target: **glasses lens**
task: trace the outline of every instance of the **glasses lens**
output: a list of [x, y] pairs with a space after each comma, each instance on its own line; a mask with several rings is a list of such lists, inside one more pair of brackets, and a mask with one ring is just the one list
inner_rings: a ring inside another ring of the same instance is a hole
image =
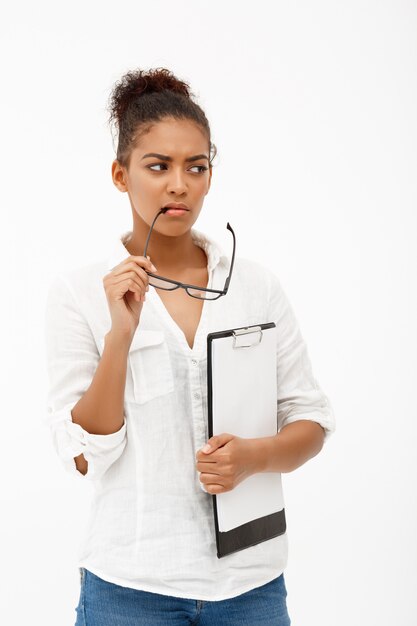
[[175, 289], [179, 286], [175, 284], [164, 280], [157, 277], [149, 276], [149, 284], [152, 286], [166, 290], [173, 290]]
[[202, 290], [191, 288], [187, 288], [186, 290], [188, 294], [194, 297], [195, 297], [208, 300], [214, 300], [220, 297], [220, 294], [216, 293], [209, 292]]

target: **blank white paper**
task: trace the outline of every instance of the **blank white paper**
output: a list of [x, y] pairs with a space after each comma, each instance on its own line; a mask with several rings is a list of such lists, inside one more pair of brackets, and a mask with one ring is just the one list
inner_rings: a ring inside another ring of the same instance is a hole
[[[212, 341], [212, 379], [213, 435], [228, 432], [244, 438], [254, 438], [277, 435], [277, 386], [276, 363], [276, 327], [262, 329], [262, 341], [257, 344], [259, 333], [239, 336], [236, 344], [255, 342], [251, 347], [233, 348], [233, 336], [217, 338]], [[276, 472], [254, 474], [230, 491], [222, 494], [216, 494], [219, 530], [225, 532], [253, 520], [282, 510], [284, 506], [281, 478], [281, 474]]]

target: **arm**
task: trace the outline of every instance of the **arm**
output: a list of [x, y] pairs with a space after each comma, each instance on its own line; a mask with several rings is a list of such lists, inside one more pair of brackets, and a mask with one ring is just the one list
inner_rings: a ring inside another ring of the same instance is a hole
[[265, 322], [273, 321], [276, 325], [276, 362], [277, 396], [276, 416], [277, 420], [277, 433], [269, 437], [253, 438], [242, 438], [230, 433], [221, 433], [210, 438], [205, 446], [196, 452], [196, 468], [200, 475], [203, 490], [211, 494], [217, 494], [229, 491], [252, 474], [263, 472], [291, 472], [319, 453], [326, 441], [335, 430], [335, 420], [331, 404], [314, 377], [308, 351], [292, 307], [276, 275], [267, 268], [262, 268], [267, 280]]
[[307, 348], [292, 308], [276, 276], [265, 268], [269, 276], [269, 304], [265, 321], [275, 321], [277, 330], [277, 343], [276, 347], [277, 361], [277, 434], [268, 437], [254, 438], [242, 438], [229, 433], [222, 433], [207, 440], [211, 447], [208, 451], [204, 447], [196, 453], [196, 470], [201, 472], [200, 482], [205, 485], [208, 493], [215, 494], [228, 491], [252, 474], [259, 472], [279, 472], [283, 473], [292, 471], [320, 452], [324, 443], [335, 430], [335, 421], [332, 407], [328, 399], [314, 378]]
[[[72, 421], [80, 426], [90, 434], [103, 435], [114, 434], [124, 426], [124, 392], [125, 388], [128, 353], [131, 341], [128, 336], [119, 336], [110, 331], [105, 336], [104, 350], [90, 385], [84, 394], [75, 405], [71, 411]], [[86, 474], [88, 467], [88, 463], [82, 453], [75, 458], [76, 467], [82, 474]]]
[[255, 473], [270, 472], [288, 473], [292, 471], [317, 454], [322, 449], [324, 438], [324, 430], [321, 425], [316, 422], [308, 420], [300, 420], [287, 425], [275, 436], [256, 438], [242, 438], [229, 433], [222, 433], [209, 439], [210, 450], [204, 447], [196, 453], [196, 468], [201, 474], [199, 480], [207, 488], [202, 487], [207, 493], [214, 494], [224, 493], [234, 488], [242, 481]]
[[277, 330], [277, 435], [249, 440], [251, 464], [255, 472], [280, 472], [285, 473], [293, 471], [318, 454], [329, 437], [335, 430], [335, 419], [331, 404], [314, 377], [307, 347], [302, 335], [292, 307], [275, 274], [269, 272], [270, 286], [268, 321], [275, 321]]
[[323, 446], [325, 436], [323, 427], [316, 422], [308, 420], [300, 420], [284, 426], [275, 436], [252, 439], [254, 473], [261, 472], [276, 472], [287, 473], [293, 471], [318, 454]]
[[[319, 385], [313, 374], [309, 353], [293, 309], [276, 275], [270, 272], [270, 294], [268, 319], [276, 322], [277, 332], [277, 433], [273, 438], [271, 452], [281, 454], [290, 462], [283, 465], [294, 469], [319, 452], [336, 428], [334, 413], [330, 401]], [[297, 450], [298, 444], [302, 448]], [[290, 423], [294, 428], [289, 428]]]
[[105, 346], [101, 360], [90, 327], [81, 312], [75, 295], [63, 276], [57, 276], [49, 290], [46, 308], [45, 327], [48, 375], [50, 383], [48, 393], [48, 416], [45, 421], [51, 432], [54, 446], [66, 469], [80, 478], [99, 479], [122, 453], [126, 443], [126, 423], [123, 413], [123, 401], [128, 353], [130, 342], [109, 332], [105, 338]]

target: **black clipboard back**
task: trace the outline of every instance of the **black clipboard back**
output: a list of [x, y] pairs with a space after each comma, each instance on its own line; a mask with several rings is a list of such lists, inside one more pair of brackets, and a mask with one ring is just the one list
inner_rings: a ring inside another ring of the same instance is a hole
[[[285, 533], [287, 528], [284, 507], [279, 511], [250, 521], [226, 532], [219, 531], [217, 501], [217, 495], [212, 493], [217, 553], [217, 557], [220, 558], [273, 538]], [[209, 333], [207, 337], [207, 364], [208, 438], [213, 437], [213, 394], [212, 371], [212, 344], [216, 339], [230, 336], [234, 336], [233, 349], [247, 348], [249, 349], [262, 341], [262, 331], [276, 326], [275, 322], [269, 322], [249, 326], [230, 329]]]

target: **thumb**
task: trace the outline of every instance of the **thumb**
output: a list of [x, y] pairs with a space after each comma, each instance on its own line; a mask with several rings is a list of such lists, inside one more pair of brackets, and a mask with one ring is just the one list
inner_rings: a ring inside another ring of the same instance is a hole
[[224, 445], [234, 437], [234, 436], [228, 433], [222, 433], [222, 434], [214, 436], [209, 439], [207, 443], [201, 450], [203, 452], [208, 454], [214, 451], [218, 448]]

